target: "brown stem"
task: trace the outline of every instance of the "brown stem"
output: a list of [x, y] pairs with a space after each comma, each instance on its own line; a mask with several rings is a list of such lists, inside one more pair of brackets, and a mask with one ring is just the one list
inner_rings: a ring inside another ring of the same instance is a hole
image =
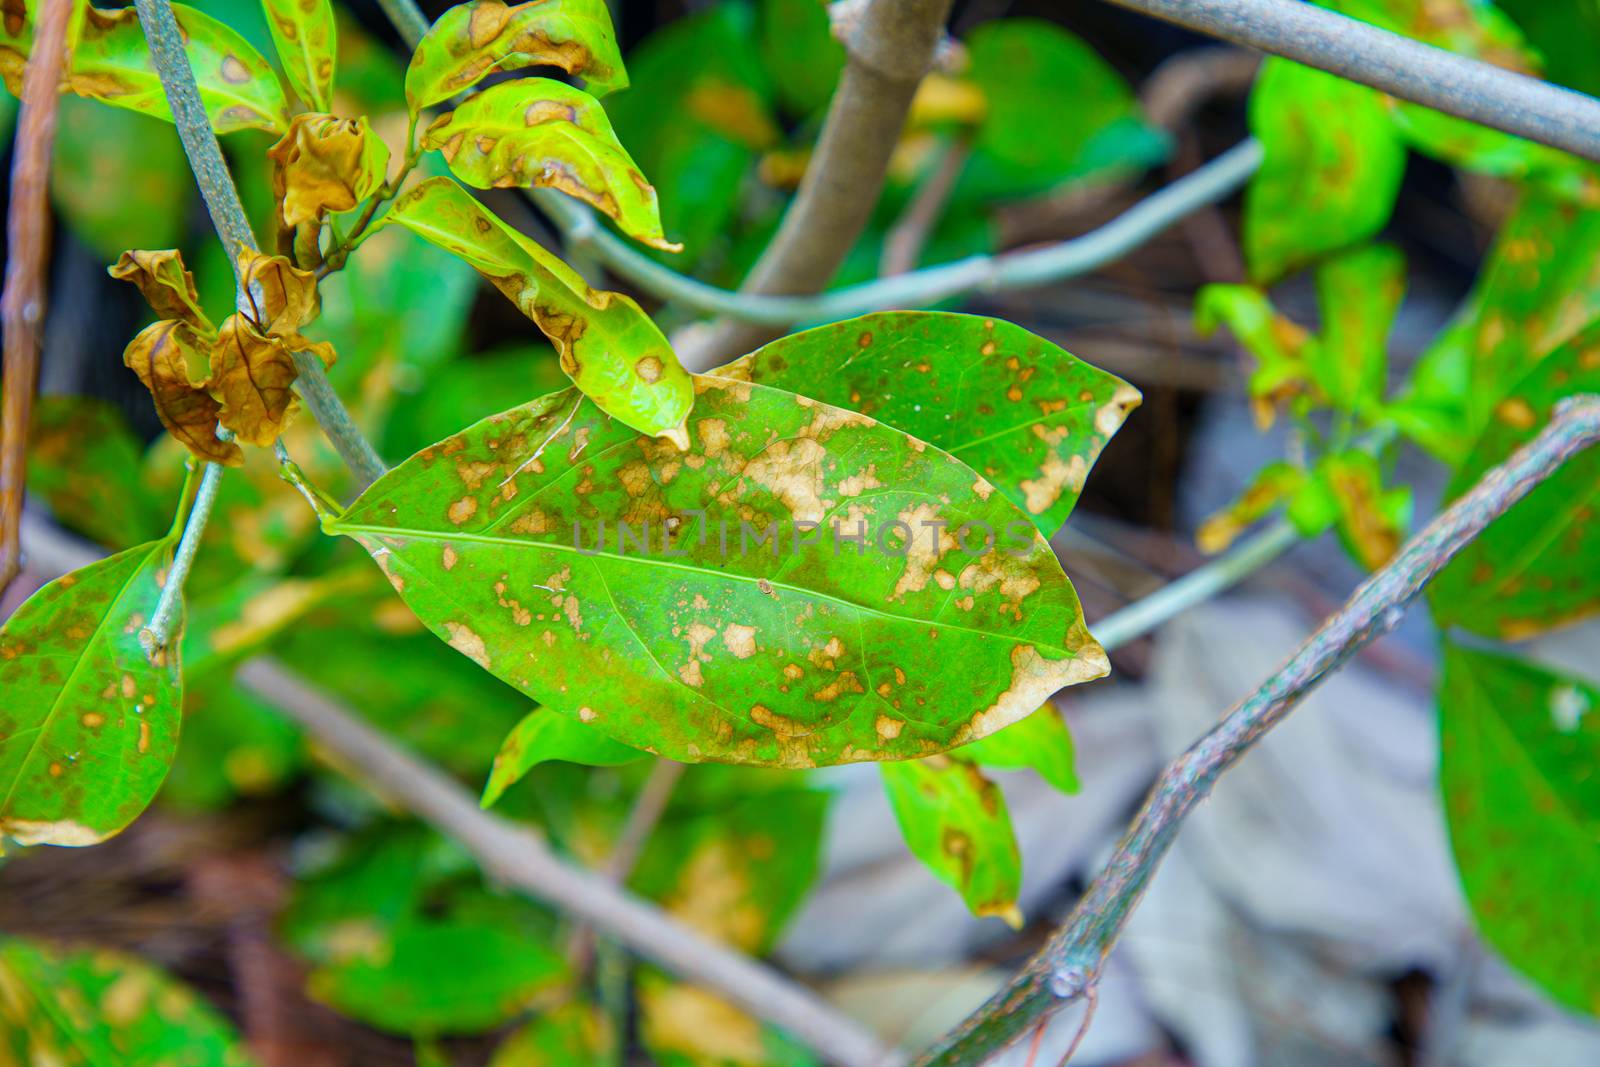
[[[831, 102], [818, 142], [794, 201], [789, 205], [777, 232], [740, 289], [745, 294], [801, 294], [818, 292], [828, 284], [863, 230], [878, 199], [892, 153], [902, 131], [916, 89], [931, 66], [952, 0], [866, 0], [846, 39], [847, 62]], [[781, 332], [773, 327], [741, 322], [716, 322], [681, 347], [678, 355], [691, 370], [704, 370], [751, 349]]]
[[24, 70], [19, 123], [15, 143], [7, 224], [7, 266], [0, 312], [3, 329], [3, 425], [0, 429], [0, 593], [20, 569], [20, 525], [26, 482], [26, 454], [45, 317], [47, 268], [50, 255], [51, 217], [48, 201], [49, 172], [57, 120], [61, 75], [67, 49], [66, 36], [72, 0], [44, 0], [36, 10], [35, 45]]
[[1324, 623], [1271, 678], [1229, 712], [1217, 726], [1166, 767], [1113, 856], [1048, 944], [998, 993], [916, 1061], [920, 1067], [975, 1065], [1012, 1043], [1045, 1016], [1094, 992], [1105, 960], [1159, 864], [1193, 808], [1209, 794], [1217, 778], [1241, 758], [1327, 676], [1398, 623], [1408, 602], [1471, 540], [1574, 455], [1600, 440], [1600, 397], [1586, 396], [1564, 400], [1543, 432], [1483, 478], [1411, 540], [1391, 562], [1364, 582], [1338, 613]]

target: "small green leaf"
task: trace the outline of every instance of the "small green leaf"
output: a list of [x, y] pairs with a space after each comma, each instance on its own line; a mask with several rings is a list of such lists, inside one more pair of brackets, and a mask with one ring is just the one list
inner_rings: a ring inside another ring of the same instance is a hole
[[1600, 933], [1600, 801], [1600, 691], [1587, 681], [1563, 676], [1525, 661], [1446, 644], [1439, 702], [1441, 745], [1440, 785], [1456, 863], [1479, 930], [1510, 964], [1565, 1006], [1590, 1015], [1600, 1015], [1600, 959], [1593, 950]]
[[1303, 328], [1276, 310], [1266, 292], [1252, 285], [1214, 284], [1202, 287], [1195, 298], [1194, 329], [1203, 337], [1226, 324], [1241, 345], [1257, 360], [1250, 377], [1249, 390], [1256, 422], [1263, 429], [1273, 424], [1279, 407], [1307, 393], [1310, 387], [1309, 366], [1314, 359], [1309, 353], [1318, 342]]
[[1074, 746], [1065, 719], [1052, 705], [1047, 705], [1009, 727], [978, 741], [955, 750], [950, 754], [981, 766], [1002, 769], [1033, 769], [1047, 782], [1065, 794], [1076, 794], [1080, 788], [1075, 769]]
[[615, 1062], [613, 1030], [600, 1008], [586, 1001], [574, 999], [551, 1010], [542, 1012], [513, 1031], [496, 1047], [487, 1067], [576, 1067], [580, 1065], [601, 1065]]
[[276, 51], [291, 88], [313, 111], [328, 112], [333, 110], [332, 102], [337, 55], [337, 26], [330, 0], [261, 0]]
[[642, 433], [666, 437], [686, 447], [683, 426], [694, 400], [692, 383], [663, 334], [631, 298], [618, 293], [591, 289], [579, 274], [535, 242], [510, 228], [448, 178], [427, 179], [396, 201], [383, 224], [399, 224], [467, 262], [510, 299], [549, 337], [560, 355], [562, 367], [578, 387], [608, 414]]
[[545, 709], [534, 709], [515, 727], [503, 742], [483, 791], [480, 807], [491, 807], [510, 786], [520, 780], [534, 767], [543, 762], [557, 760], [591, 766], [620, 766], [643, 758], [645, 754], [611, 739], [597, 729], [579, 721]]
[[167, 773], [177, 745], [182, 699], [181, 677], [176, 649], [159, 651], [153, 664], [140, 645], [139, 632], [154, 612], [172, 549], [171, 539], [140, 545], [53, 580], [29, 598], [0, 629], [0, 684], [7, 695], [0, 716], [0, 832], [24, 844], [91, 845], [117, 834], [147, 807]]
[[1307, 360], [1313, 380], [1337, 409], [1352, 412], [1373, 410], [1383, 399], [1387, 368], [1387, 339], [1405, 292], [1405, 258], [1393, 245], [1372, 244], [1330, 257], [1318, 266], [1315, 276], [1321, 319], [1320, 343], [1308, 349]]
[[[268, 62], [234, 30], [210, 16], [181, 4], [172, 4], [204, 104], [214, 130], [220, 134], [251, 128], [282, 133], [288, 126], [287, 104], [281, 86]], [[68, 84], [75, 93], [172, 122], [170, 108], [134, 8], [107, 11], [91, 7], [87, 9], [82, 35], [73, 54]]]
[[21, 938], [0, 939], [0, 1061], [52, 1067], [103, 1067], [110, 1064], [138, 1067], [181, 1064], [185, 1067], [249, 1067], [251, 1061], [229, 1023], [201, 997], [167, 973], [137, 957], [104, 949], [65, 950]]
[[798, 333], [773, 342], [715, 372], [719, 376], [737, 378], [792, 391], [863, 413], [936, 445], [970, 465], [1026, 511], [1042, 532], [1051, 536], [1064, 524], [1100, 451], [1142, 398], [1132, 386], [1014, 324], [989, 318], [941, 312], [882, 312]]
[[1330, 252], [1364, 241], [1376, 234], [1389, 219], [1404, 171], [1406, 153], [1378, 93], [1374, 90], [1280, 58], [1266, 59], [1249, 101], [1250, 128], [1264, 148], [1264, 162], [1245, 190], [1244, 243], [1251, 279], [1268, 285]]
[[423, 134], [423, 147], [441, 152], [455, 176], [478, 188], [551, 187], [588, 202], [618, 222], [623, 231], [642, 242], [671, 252], [681, 249], [664, 238], [655, 192], [620, 143], [597, 99], [585, 92], [547, 78], [528, 78], [499, 84], [474, 95], [433, 122]]
[[[1600, 609], [1600, 522], [1595, 521], [1600, 491], [1600, 449], [1591, 448], [1574, 456], [1464, 548], [1430, 586], [1430, 601], [1436, 621], [1442, 626], [1458, 625], [1479, 634], [1517, 641], [1589, 616]], [[1533, 438], [1547, 424], [1554, 407], [1564, 396], [1600, 392], [1600, 326], [1591, 325], [1547, 356], [1499, 402], [1487, 427], [1447, 488], [1451, 497], [1465, 492], [1487, 472]]]
[[959, 460], [868, 417], [761, 385], [702, 376], [688, 451], [632, 432], [571, 389], [504, 412], [414, 456], [374, 484], [328, 530], [360, 541], [407, 602], [440, 638], [543, 705], [596, 723], [616, 740], [674, 759], [803, 766], [927, 755], [987, 735], [1031, 712], [1060, 687], [1102, 676], [1108, 661], [1085, 629], [1076, 596], [1048, 545], [1019, 510]]
[[971, 911], [978, 916], [995, 916], [1020, 929], [1023, 917], [1016, 904], [1021, 882], [1021, 860], [1005, 801], [998, 787], [984, 776], [972, 762], [948, 755], [881, 765], [884, 788], [908, 847], [937, 877], [957, 890]]
[[28, 491], [44, 500], [57, 520], [114, 550], [160, 537], [169, 525], [169, 517], [162, 514], [141, 480], [141, 447], [120, 411], [103, 401], [87, 397], [44, 395], [34, 401], [28, 451]]
[[1322, 457], [1314, 472], [1337, 509], [1337, 527], [1342, 544], [1354, 559], [1369, 571], [1375, 571], [1388, 562], [1398, 550], [1409, 528], [1412, 498], [1409, 485], [1385, 490], [1379, 465], [1372, 455], [1359, 451], [1347, 451]]
[[473, 0], [448, 9], [431, 27], [414, 52], [405, 79], [407, 101], [413, 114], [464, 91], [492, 73], [542, 65], [555, 66], [584, 79], [587, 90], [597, 97], [628, 86], [605, 0], [536, 0], [510, 7], [500, 0]]

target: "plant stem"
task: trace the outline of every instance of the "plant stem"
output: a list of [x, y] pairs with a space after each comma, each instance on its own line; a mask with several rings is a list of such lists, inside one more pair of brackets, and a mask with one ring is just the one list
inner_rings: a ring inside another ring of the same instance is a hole
[[1092, 628], [1095, 637], [1108, 652], [1148, 633], [1174, 617], [1206, 601], [1257, 571], [1296, 544], [1300, 538], [1293, 526], [1281, 520], [1221, 556], [1195, 569], [1148, 595], [1107, 616]]
[[50, 251], [49, 173], [57, 122], [61, 70], [65, 61], [72, 0], [44, 0], [33, 9], [37, 20], [34, 49], [24, 68], [20, 111], [12, 167], [7, 222], [7, 256], [4, 291], [0, 299], [0, 319], [3, 323], [3, 425], [0, 429], [0, 593], [10, 584], [20, 568], [20, 527], [26, 483], [26, 458], [45, 318], [47, 269]]
[[1216, 37], [1286, 57], [1446, 113], [1565, 150], [1590, 160], [1600, 160], [1600, 100], [1480, 61], [1452, 53], [1299, 0], [1109, 0], [1115, 4]]
[[408, 47], [414, 50], [429, 28], [430, 24], [415, 0], [378, 0], [378, 5]]
[[[185, 151], [216, 230], [237, 272], [240, 253], [257, 247], [238, 194], [206, 114], [170, 0], [135, 0], [137, 13], [174, 118]], [[319, 360], [296, 353], [297, 383], [303, 400], [363, 489], [387, 470], [371, 443], [363, 436], [328, 380]]]
[[[218, 490], [225, 469], [220, 463], [204, 463], [198, 489], [185, 521], [184, 529], [156, 607], [148, 625], [140, 634], [141, 643], [147, 652], [167, 647], [173, 622], [183, 602], [183, 590], [217, 498]], [[216, 435], [222, 440], [231, 440], [232, 433], [219, 427]]]
[[1219, 776], [1237, 762], [1327, 676], [1399, 622], [1409, 601], [1467, 544], [1574, 455], [1600, 440], [1600, 397], [1586, 396], [1563, 400], [1547, 427], [1414, 536], [1391, 562], [1366, 580], [1338, 613], [1325, 622], [1272, 677], [1230, 711], [1217, 726], [1166, 767], [1116, 851], [1049, 943], [998, 993], [918, 1060], [920, 1067], [975, 1065], [1012, 1043], [1048, 1014], [1090, 994], [1097, 984], [1105, 960], [1188, 814], [1208, 795]]

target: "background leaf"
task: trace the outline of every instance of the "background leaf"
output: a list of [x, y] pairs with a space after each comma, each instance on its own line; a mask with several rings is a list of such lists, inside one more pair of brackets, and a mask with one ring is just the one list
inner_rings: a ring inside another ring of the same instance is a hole
[[1373, 243], [1329, 258], [1317, 266], [1315, 280], [1321, 317], [1320, 343], [1308, 349], [1307, 360], [1312, 378], [1337, 410], [1370, 412], [1382, 401], [1386, 382], [1388, 337], [1405, 292], [1405, 258], [1394, 246]]
[[503, 742], [483, 791], [481, 807], [491, 807], [509, 787], [542, 762], [556, 760], [591, 766], [618, 766], [644, 758], [644, 753], [613, 740], [593, 727], [546, 709], [536, 709], [521, 720]]
[[275, 48], [290, 86], [313, 111], [328, 112], [333, 110], [332, 100], [337, 58], [337, 26], [330, 0], [261, 0]]
[[46, 503], [57, 520], [113, 550], [161, 537], [169, 521], [142, 485], [141, 446], [120, 411], [105, 402], [87, 397], [44, 395], [34, 401], [28, 451], [28, 490]]
[[1075, 794], [1079, 789], [1072, 739], [1064, 718], [1054, 706], [1047, 704], [1015, 724], [973, 743], [953, 750], [952, 755], [980, 766], [1002, 769], [1033, 769], [1047, 782], [1065, 794]]
[[127, 248], [160, 249], [176, 247], [184, 236], [194, 185], [175, 129], [151, 118], [73, 96], [62, 97], [51, 174], [51, 199], [66, 226], [109, 264]]

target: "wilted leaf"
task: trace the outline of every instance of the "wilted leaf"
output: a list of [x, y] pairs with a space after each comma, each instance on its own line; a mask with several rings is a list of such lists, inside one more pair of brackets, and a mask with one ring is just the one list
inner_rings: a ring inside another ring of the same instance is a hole
[[224, 322], [211, 355], [214, 390], [221, 398], [217, 418], [239, 441], [259, 446], [269, 446], [280, 436], [298, 405], [290, 387], [298, 374], [290, 349], [281, 338], [259, 332], [254, 324], [242, 315], [236, 313]]
[[644, 753], [613, 740], [596, 728], [546, 709], [535, 709], [522, 719], [503, 742], [483, 791], [480, 805], [485, 808], [492, 806], [508, 788], [540, 763], [555, 760], [591, 766], [617, 766], [633, 762], [644, 757]]
[[103, 1067], [110, 1064], [138, 1067], [172, 1064], [187, 1067], [247, 1067], [250, 1061], [232, 1028], [204, 999], [166, 973], [136, 957], [104, 949], [65, 950], [21, 938], [0, 940], [0, 1058], [10, 1063], [55, 1067]]
[[91, 845], [118, 833], [149, 805], [166, 774], [176, 749], [183, 687], [176, 648], [158, 651], [153, 663], [140, 645], [139, 632], [154, 612], [174, 544], [169, 539], [135, 547], [53, 580], [29, 598], [0, 629], [0, 682], [7, 696], [0, 713], [0, 832], [24, 844]]
[[243, 462], [242, 450], [232, 441], [224, 442], [215, 435], [222, 407], [208, 392], [206, 383], [191, 380], [189, 366], [206, 366], [211, 341], [185, 322], [169, 319], [156, 322], [139, 333], [124, 350], [123, 360], [150, 392], [158, 416], [170, 434], [199, 459], [235, 467]]
[[950, 754], [881, 765], [884, 787], [903, 836], [912, 853], [939, 878], [957, 890], [974, 915], [1000, 917], [1013, 927], [1020, 927], [1023, 919], [1016, 902], [1021, 883], [1021, 859], [1002, 792], [972, 763]]
[[542, 65], [555, 66], [583, 78], [588, 92], [597, 97], [628, 85], [605, 0], [536, 0], [510, 7], [500, 0], [473, 0], [448, 9], [432, 26], [415, 51], [406, 74], [406, 97], [413, 113], [458, 94], [494, 72]]
[[1405, 292], [1405, 258], [1394, 246], [1373, 244], [1334, 256], [1319, 264], [1315, 276], [1321, 319], [1320, 342], [1307, 350], [1306, 356], [1313, 381], [1338, 410], [1364, 413], [1374, 408], [1383, 399], [1387, 368], [1387, 339]]
[[112, 277], [132, 283], [137, 287], [159, 319], [179, 320], [194, 328], [198, 333], [208, 335], [216, 330], [202, 310], [192, 274], [185, 266], [181, 252], [175, 249], [153, 251], [135, 250], [124, 251], [108, 272]]
[[1439, 703], [1441, 741], [1440, 784], [1456, 865], [1481, 934], [1510, 964], [1568, 1008], [1591, 1015], [1600, 1014], [1600, 960], [1591, 949], [1600, 937], [1600, 841], [1600, 778], [1593, 773], [1600, 760], [1600, 693], [1591, 682], [1560, 675], [1524, 661], [1446, 644]]
[[550, 79], [528, 78], [499, 84], [470, 97], [456, 109], [440, 116], [424, 131], [423, 147], [441, 151], [455, 176], [477, 188], [552, 187], [589, 203], [617, 221], [623, 231], [644, 243], [672, 252], [681, 248], [664, 239], [655, 191], [620, 144], [599, 102], [587, 93]]
[[260, 332], [287, 339], [318, 314], [318, 295], [313, 272], [297, 269], [285, 256], [267, 255], [244, 249], [239, 255], [238, 272], [241, 287], [245, 290], [250, 307], [249, 319]]
[[1033, 769], [1047, 782], [1065, 794], [1074, 794], [1080, 789], [1075, 769], [1074, 746], [1064, 718], [1052, 705], [1047, 705], [1009, 727], [978, 741], [953, 751], [951, 755], [981, 766], [1002, 769]]
[[103, 401], [89, 397], [44, 395], [34, 399], [27, 455], [27, 491], [44, 501], [57, 521], [115, 550], [162, 536], [171, 520], [156, 507], [141, 481], [141, 446], [118, 409]]
[[1280, 407], [1310, 390], [1310, 364], [1318, 360], [1310, 352], [1318, 342], [1303, 328], [1275, 310], [1265, 291], [1250, 285], [1213, 284], [1202, 287], [1195, 299], [1194, 329], [1203, 337], [1212, 333], [1221, 325], [1227, 325], [1238, 341], [1257, 360], [1249, 380], [1249, 390], [1256, 423], [1262, 430], [1272, 425]]
[[595, 1005], [583, 1000], [572, 1000], [552, 1010], [542, 1012], [510, 1033], [496, 1048], [487, 1067], [573, 1067], [580, 1064], [602, 1065], [614, 1062], [616, 1055], [612, 1028], [603, 1012]]
[[[210, 16], [181, 4], [171, 5], [186, 42], [186, 51], [200, 89], [201, 100], [217, 133], [253, 128], [282, 133], [288, 125], [287, 107], [282, 88], [267, 61], [234, 30]], [[75, 93], [172, 122], [172, 115], [134, 8], [111, 11], [88, 7], [80, 39], [74, 51], [68, 84]]]
[[195, 186], [177, 134], [171, 126], [145, 116], [68, 95], [61, 99], [50, 175], [52, 200], [67, 228], [110, 263], [128, 246], [162, 247], [176, 244], [185, 236]]
[[551, 340], [560, 355], [563, 371], [608, 414], [636, 430], [683, 443], [684, 422], [694, 401], [692, 382], [659, 329], [631, 298], [614, 292], [590, 289], [578, 273], [536, 243], [509, 227], [448, 178], [426, 180], [397, 200], [383, 224], [397, 223], [466, 261], [517, 305]]
[[315, 110], [325, 112], [331, 110], [337, 53], [337, 28], [330, 0], [262, 0], [274, 45], [290, 85], [300, 98]]
[[342, 119], [329, 114], [305, 113], [294, 117], [287, 134], [267, 152], [274, 164], [273, 179], [274, 197], [280, 205], [280, 221], [287, 228], [321, 220], [326, 213], [351, 210], [385, 183], [390, 150], [371, 129], [366, 118]]
[[761, 385], [701, 377], [689, 450], [637, 435], [570, 390], [507, 411], [413, 457], [374, 484], [329, 530], [361, 541], [419, 617], [452, 646], [547, 707], [594, 722], [619, 741], [676, 759], [800, 766], [926, 755], [982, 737], [1030, 713], [1059, 688], [1103, 675], [1108, 661], [1085, 629], [1076, 596], [1049, 547], [1020, 511], [960, 461], [869, 418]]
[[1370, 455], [1360, 451], [1349, 451], [1323, 457], [1315, 472], [1337, 506], [1337, 527], [1341, 542], [1354, 559], [1369, 571], [1375, 571], [1388, 562], [1399, 549], [1409, 526], [1411, 511], [1411, 490], [1406, 485], [1385, 491], [1378, 462]]
[[1250, 128], [1264, 148], [1264, 161], [1246, 189], [1243, 227], [1244, 245], [1252, 280], [1269, 284], [1332, 251], [1362, 242], [1376, 234], [1390, 218], [1405, 166], [1406, 152], [1376, 91], [1284, 59], [1269, 57], [1264, 63], [1249, 101]]
[[994, 319], [940, 312], [882, 312], [790, 335], [717, 370], [715, 374], [793, 391], [865, 414], [936, 445], [970, 465], [1027, 513], [1042, 532], [1052, 536], [1065, 522], [1099, 453], [1141, 398], [1133, 387], [1016, 325]]
[[1260, 469], [1243, 492], [1225, 508], [1206, 518], [1196, 531], [1196, 545], [1203, 553], [1212, 554], [1224, 551], [1251, 525], [1263, 518], [1298, 492], [1307, 480], [1303, 469], [1287, 462], [1272, 462]]
[[[1441, 626], [1458, 625], [1477, 633], [1516, 641], [1586, 617], [1600, 610], [1600, 518], [1597, 514], [1597, 488], [1600, 484], [1600, 449], [1591, 448], [1575, 456], [1470, 542], [1440, 574], [1430, 588], [1434, 617]], [[1600, 392], [1600, 326], [1590, 326], [1559, 347], [1510, 390], [1494, 409], [1494, 415], [1446, 490], [1452, 496], [1460, 495], [1545, 427], [1557, 402], [1565, 396]]]

